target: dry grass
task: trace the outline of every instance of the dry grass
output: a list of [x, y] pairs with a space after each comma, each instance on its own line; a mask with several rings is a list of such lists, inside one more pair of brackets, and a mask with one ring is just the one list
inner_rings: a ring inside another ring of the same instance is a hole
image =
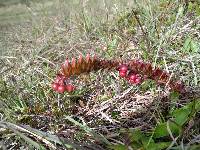
[[[165, 2], [155, 1], [130, 4], [125, 2], [117, 1], [113, 4], [112, 1], [94, 1], [84, 1], [81, 3], [51, 1], [43, 4], [39, 3], [33, 3], [29, 6], [17, 6], [13, 5], [9, 8], [14, 8], [23, 9], [29, 12], [28, 19], [23, 20], [24, 24], [5, 21], [1, 26], [7, 26], [4, 24], [14, 24], [9, 28], [4, 30], [2, 35], [6, 35], [2, 45], [3, 49], [10, 49], [0, 56], [0, 86], [0, 90], [2, 123], [3, 129], [0, 134], [4, 136], [3, 141], [4, 145], [11, 145], [6, 148], [15, 149], [23, 145], [28, 146], [23, 141], [18, 138], [14, 138], [6, 128], [12, 129], [16, 135], [21, 136], [16, 130], [28, 134], [31, 139], [36, 139], [37, 142], [41, 141], [45, 145], [53, 149], [62, 144], [57, 141], [58, 145], [52, 143], [51, 139], [58, 138], [51, 136], [56, 135], [60, 138], [67, 137], [72, 139], [79, 142], [87, 141], [99, 144], [89, 134], [91, 130], [83, 128], [86, 133], [66, 119], [66, 116], [70, 116], [80, 123], [85, 124], [98, 133], [103, 134], [113, 145], [124, 142], [119, 131], [125, 128], [134, 129], [140, 129], [143, 131], [148, 132], [154, 129], [156, 124], [162, 122], [168, 118], [171, 106], [178, 108], [199, 97], [200, 71], [200, 59], [199, 39], [200, 19], [197, 10], [189, 8], [187, 12], [184, 14], [185, 7], [184, 3], [174, 2]], [[87, 53], [96, 54], [100, 57], [110, 59], [142, 59], [162, 68], [172, 73], [183, 81], [187, 88], [187, 93], [183, 95], [177, 100], [170, 99], [170, 93], [166, 87], [157, 87], [152, 81], [147, 81], [140, 86], [130, 85], [118, 77], [116, 72], [101, 71], [87, 75], [83, 75], [74, 80], [75, 83], [81, 81], [76, 92], [72, 94], [57, 94], [49, 88], [55, 74], [66, 57], [70, 58], [78, 56], [81, 53], [85, 54]], [[172, 143], [186, 147], [191, 144], [199, 143], [198, 114], [197, 118], [193, 118], [194, 124], [188, 125], [185, 131], [193, 133], [185, 137], [180, 137], [178, 143], [172, 138]], [[27, 127], [21, 125], [26, 125], [51, 134], [49, 139], [41, 140], [38, 131], [35, 136], [32, 129], [28, 131]], [[191, 39], [197, 48], [188, 48], [187, 39]], [[13, 125], [4, 123], [5, 121], [20, 125], [18, 127]], [[199, 6], [198, 3], [189, 3], [195, 8]], [[73, 141], [64, 141], [68, 144]], [[27, 129], [26, 132], [19, 127]], [[105, 146], [100, 144], [101, 148], [105, 148]], [[96, 6], [95, 2], [102, 5]], [[38, 146], [35, 142], [33, 145]]]

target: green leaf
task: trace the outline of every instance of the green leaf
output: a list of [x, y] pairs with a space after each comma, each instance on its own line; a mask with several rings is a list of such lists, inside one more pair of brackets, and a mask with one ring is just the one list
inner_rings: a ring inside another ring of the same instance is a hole
[[189, 37], [185, 40], [182, 50], [184, 52], [191, 53], [195, 53], [199, 52], [200, 48], [200, 46], [198, 42], [194, 40], [193, 40]]
[[172, 115], [175, 119], [174, 120], [177, 124], [181, 126], [187, 122], [189, 118], [190, 113], [191, 114], [193, 108], [194, 110], [193, 106], [193, 103], [191, 103], [179, 109], [176, 109], [172, 114]]
[[[190, 103], [189, 103], [183, 107], [175, 110], [171, 113], [172, 121], [168, 120], [169, 126], [170, 129], [173, 134], [179, 134], [181, 131], [182, 126], [186, 123], [191, 119], [191, 116], [195, 116], [196, 112], [200, 111], [200, 98], [194, 100]], [[163, 122], [165, 123], [158, 124], [155, 129], [154, 132], [154, 137], [157, 138], [167, 136], [169, 135], [169, 133], [167, 129], [167, 122]]]
[[193, 53], [197, 53], [199, 51], [200, 47], [200, 44], [199, 46], [198, 42], [192, 40], [191, 43], [191, 50]]
[[120, 144], [116, 145], [108, 146], [111, 148], [109, 149], [118, 150], [127, 150], [127, 146], [125, 145]]
[[190, 48], [191, 38], [189, 37], [185, 40], [182, 51], [185, 52], [189, 52]]
[[135, 131], [131, 132], [130, 138], [131, 136], [131, 144], [132, 148], [137, 149], [141, 148], [148, 147], [148, 145], [154, 143], [154, 139], [153, 141], [152, 137], [142, 133], [141, 130], [133, 130]]
[[176, 102], [179, 100], [179, 96], [180, 96], [179, 92], [177, 92], [173, 91], [175, 92], [171, 92], [169, 96], [169, 100], [170, 99], [172, 103], [169, 105], [171, 105], [170, 108], [170, 113], [169, 111], [170, 115], [174, 110], [176, 106]]
[[200, 110], [200, 98], [196, 99], [195, 101], [196, 105], [195, 103], [195, 108], [196, 112], [199, 112]]
[[139, 142], [143, 137], [144, 139], [144, 136], [140, 130], [133, 130], [135, 131], [131, 132], [131, 141], [134, 141]]
[[156, 143], [153, 143], [149, 145], [149, 146], [144, 149], [148, 150], [161, 150], [165, 149], [170, 146], [171, 142], [160, 142]]
[[[164, 137], [169, 135], [169, 132], [167, 128], [169, 128], [172, 134], [178, 135], [179, 134], [181, 130], [180, 126], [179, 126], [175, 123], [171, 121], [169, 121], [167, 125], [167, 122], [162, 123], [157, 125], [154, 131], [154, 133], [153, 137], [156, 138]], [[170, 127], [167, 127], [168, 126]]]
[[23, 128], [11, 123], [7, 122], [0, 122], [0, 127], [6, 128], [5, 127], [11, 130], [17, 135], [20, 137], [28, 144], [32, 147], [37, 148], [35, 149], [45, 150], [46, 148], [40, 144], [38, 141], [38, 143], [34, 141], [23, 133], [21, 132], [23, 131], [19, 131], [19, 129], [23, 129]]
[[200, 16], [200, 6], [197, 2], [195, 9], [197, 17], [198, 16]]
[[169, 97], [171, 101], [176, 102], [180, 99], [179, 98], [180, 94], [177, 92], [171, 92]]

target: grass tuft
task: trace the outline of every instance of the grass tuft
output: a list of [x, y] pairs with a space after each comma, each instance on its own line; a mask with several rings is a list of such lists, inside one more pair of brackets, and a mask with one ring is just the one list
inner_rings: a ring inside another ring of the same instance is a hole
[[[199, 123], [200, 61], [200, 32], [200, 6], [198, 1], [168, 1], [164, 0], [144, 1], [97, 0], [91, 1], [46, 1], [4, 1], [0, 2], [0, 99], [0, 122], [1, 148], [14, 149], [26, 148], [47, 149], [138, 149], [199, 149]], [[80, 83], [77, 91], [71, 94], [57, 94], [50, 87], [59, 67], [66, 58], [78, 57], [78, 54], [97, 54], [100, 58], [112, 59], [142, 59], [173, 74], [174, 77], [179, 78], [183, 81], [187, 89], [185, 94], [170, 93], [167, 88], [155, 85], [154, 81], [148, 80], [140, 86], [130, 85], [119, 77], [115, 72], [100, 71], [86, 75], [82, 75], [74, 79], [74, 83]]]

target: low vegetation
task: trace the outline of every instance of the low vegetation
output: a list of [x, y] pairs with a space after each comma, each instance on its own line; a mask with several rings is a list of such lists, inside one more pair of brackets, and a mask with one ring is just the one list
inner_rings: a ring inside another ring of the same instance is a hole
[[[196, 150], [200, 149], [200, 60], [200, 1], [174, 1], [160, 0], [146, 1], [95, 0], [81, 1], [77, 0], [67, 1], [46, 0], [42, 1], [10, 1], [0, 2], [0, 54], [0, 112], [1, 116], [0, 123], [0, 149], [105, 149], [124, 150], [129, 149], [160, 150], [165, 149]], [[57, 74], [64, 61], [64, 75]], [[68, 65], [76, 66], [73, 72]], [[95, 64], [91, 62], [99, 62], [97, 58], [105, 60]], [[88, 54], [97, 57], [92, 58]], [[110, 60], [116, 60], [112, 64]]]

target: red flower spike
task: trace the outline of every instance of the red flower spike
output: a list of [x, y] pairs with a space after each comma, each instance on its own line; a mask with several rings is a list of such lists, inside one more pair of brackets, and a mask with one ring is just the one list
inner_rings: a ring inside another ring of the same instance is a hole
[[87, 54], [86, 57], [86, 62], [87, 64], [90, 60], [90, 54]]
[[[182, 92], [184, 88], [183, 84], [178, 84], [176, 80], [173, 80], [173, 77], [169, 82], [170, 76], [170, 74], [158, 68], [154, 69], [153, 71], [152, 66], [150, 63], [145, 63], [139, 60], [122, 61], [112, 60], [105, 60], [97, 58], [95, 57], [97, 56], [91, 57], [88, 53], [85, 58], [85, 60], [82, 55], [80, 55], [78, 60], [77, 61], [73, 58], [70, 64], [67, 58], [65, 62], [62, 66], [61, 71], [60, 73], [64, 74], [64, 78], [61, 79], [57, 78], [55, 83], [57, 83], [61, 85], [65, 85], [66, 83], [65, 84], [66, 77], [69, 77], [74, 75], [78, 75], [82, 73], [88, 73], [92, 71], [97, 71], [103, 69], [108, 69], [108, 70], [116, 68], [119, 72], [120, 77], [125, 77], [125, 78], [133, 83], [137, 83], [138, 84], [140, 83], [147, 78], [155, 80], [157, 84], [166, 85], [167, 82], [170, 87], [174, 90]], [[131, 79], [130, 81], [129, 76], [127, 73], [130, 69], [135, 74], [140, 74], [135, 81]], [[124, 64], [129, 68], [127, 69], [123, 69], [119, 69], [119, 64]], [[144, 77], [142, 79], [141, 75], [142, 76]]]
[[72, 75], [75, 75], [77, 71], [77, 68], [76, 59], [73, 57], [71, 61], [71, 69]]
[[160, 81], [161, 80], [165, 82], [167, 82], [170, 77], [170, 74], [164, 71], [163, 71], [160, 77]]
[[87, 54], [86, 57], [86, 61], [87, 65], [85, 69], [86, 69], [87, 72], [90, 71], [91, 67], [92, 69], [92, 61], [90, 57], [90, 54]]
[[97, 57], [95, 53], [94, 56], [92, 58], [92, 62], [96, 62], [94, 61], [97, 60]]
[[82, 55], [79, 55], [79, 56], [76, 66], [76, 73], [74, 74], [78, 75], [82, 73], [82, 67], [84, 64], [84, 60]]
[[79, 55], [78, 62], [78, 64], [81, 64], [83, 60], [83, 59], [82, 55]]
[[73, 57], [71, 61], [71, 65], [74, 69], [76, 66], [76, 59]]
[[130, 67], [133, 72], [138, 72], [137, 69], [137, 64], [135, 60], [131, 61], [130, 60], [129, 65]]
[[143, 80], [147, 80], [148, 78], [147, 74], [146, 76], [145, 74], [143, 77]]
[[137, 71], [141, 71], [141, 69], [142, 61], [138, 60], [135, 61], [136, 66], [135, 66]]
[[64, 64], [66, 68], [67, 67], [69, 66], [69, 61], [70, 60], [66, 59]]
[[72, 71], [71, 72], [72, 68], [71, 70], [71, 65], [67, 59], [64, 64], [62, 66], [62, 73], [67, 77], [69, 77], [71, 75]]
[[146, 65], [146, 64], [142, 62], [141, 63], [139, 67], [140, 72], [145, 73], [146, 71], [146, 67], [145, 69]]

